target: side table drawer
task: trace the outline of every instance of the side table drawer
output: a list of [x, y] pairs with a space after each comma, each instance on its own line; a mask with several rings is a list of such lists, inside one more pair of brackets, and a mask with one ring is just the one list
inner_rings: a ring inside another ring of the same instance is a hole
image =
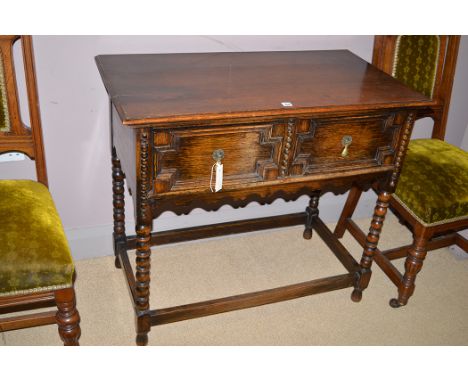
[[224, 169], [223, 187], [232, 187], [238, 184], [252, 183], [273, 180], [278, 177], [280, 155], [285, 127], [283, 123], [262, 123], [231, 126], [194, 127], [165, 130], [153, 130], [154, 148], [154, 189], [158, 193], [187, 190], [209, 190], [211, 170], [214, 163], [212, 156], [214, 151], [222, 149], [224, 153], [223, 165]]
[[360, 170], [392, 164], [397, 145], [401, 122], [394, 114], [346, 117], [290, 118], [269, 122], [245, 124], [193, 127], [153, 128], [153, 187], [155, 193], [160, 194], [171, 192], [206, 192], [210, 190], [210, 182], [212, 167], [214, 163], [213, 153], [218, 150], [223, 150], [223, 190], [231, 190], [263, 184], [271, 184], [301, 176], [310, 178], [315, 174]]
[[289, 170], [289, 176], [307, 175], [324, 172], [341, 171], [348, 169], [387, 165], [392, 163], [398, 140], [398, 133], [401, 126], [395, 119], [395, 115], [383, 115], [369, 116], [315, 119], [303, 120], [297, 125], [294, 143], [294, 151]]

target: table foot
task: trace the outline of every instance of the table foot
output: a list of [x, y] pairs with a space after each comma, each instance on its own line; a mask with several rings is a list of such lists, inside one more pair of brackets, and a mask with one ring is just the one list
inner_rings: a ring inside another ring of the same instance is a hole
[[122, 268], [120, 260], [118, 256], [115, 256], [115, 260], [114, 262], [115, 266], [117, 269], [121, 269]]
[[393, 308], [399, 308], [405, 305], [406, 304], [401, 303], [397, 298], [392, 298], [391, 300], [390, 298], [389, 305]]
[[304, 232], [303, 233], [303, 238], [307, 240], [310, 240], [312, 237], [312, 228], [305, 228]]
[[142, 334], [137, 334], [136, 339], [136, 344], [139, 346], [146, 346], [148, 343], [148, 334], [146, 333]]
[[136, 318], [136, 333], [137, 331], [136, 340], [136, 344], [139, 346], [146, 346], [148, 343], [148, 333], [150, 332], [151, 328], [150, 316], [148, 315], [143, 315]]
[[354, 289], [351, 295], [351, 300], [356, 303], [361, 301], [362, 299], [362, 290], [356, 289]]

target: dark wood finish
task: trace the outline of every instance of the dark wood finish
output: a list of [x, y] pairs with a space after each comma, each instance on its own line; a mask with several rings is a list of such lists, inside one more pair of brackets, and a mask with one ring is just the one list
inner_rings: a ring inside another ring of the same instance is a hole
[[[337, 117], [305, 120], [302, 124], [298, 123], [294, 145], [294, 156], [290, 171], [290, 175], [306, 175], [327, 172], [337, 172], [356, 167], [361, 168], [391, 164], [393, 160], [393, 154], [397, 147], [397, 138], [400, 127], [400, 116], [393, 113], [344, 117]], [[344, 137], [355, 135], [350, 148], [349, 153], [346, 157], [342, 157], [343, 146], [342, 141]]]
[[356, 208], [360, 198], [362, 191], [359, 187], [355, 186], [350, 189], [347, 201], [338, 221], [334, 231], [334, 235], [338, 238], [342, 238], [345, 232], [346, 228], [347, 219], [352, 213]]
[[405, 272], [401, 281], [398, 285], [398, 298], [389, 300], [392, 307], [397, 307], [406, 305], [410, 296], [414, 293], [416, 276], [421, 269], [427, 253], [427, 243], [430, 236], [429, 231], [423, 228], [421, 232], [415, 231], [413, 244], [411, 248], [408, 252], [408, 255], [405, 262]]
[[369, 285], [371, 274], [371, 268], [373, 257], [376, 251], [380, 235], [383, 225], [391, 197], [391, 193], [395, 190], [401, 168], [410, 138], [412, 129], [414, 125], [414, 113], [409, 113], [405, 121], [403, 128], [400, 134], [398, 151], [395, 157], [394, 165], [394, 169], [389, 178], [388, 184], [379, 192], [377, 202], [369, 231], [364, 248], [360, 263], [361, 267], [361, 271], [356, 281], [356, 285], [352, 294], [352, 300], [356, 302], [360, 301], [362, 297], [362, 291]]
[[313, 194], [311, 198], [308, 206], [306, 209], [306, 215], [307, 217], [303, 234], [303, 239], [309, 240], [312, 238], [313, 230], [312, 232], [313, 221], [318, 217], [319, 213], [318, 205], [321, 192], [320, 189]]
[[56, 320], [60, 336], [65, 346], [75, 345], [79, 345], [78, 340], [81, 334], [80, 325], [79, 327], [80, 318], [77, 310], [76, 309], [76, 302], [74, 288], [68, 288], [55, 291], [55, 299], [58, 310], [56, 314]]
[[[4, 132], [0, 132], [3, 135], [14, 136], [19, 142], [22, 137], [25, 142], [23, 144], [28, 147], [28, 153], [33, 154], [33, 150], [31, 144], [32, 140], [28, 131], [21, 120], [17, 92], [17, 84], [15, 72], [15, 68], [13, 54], [13, 46], [20, 38], [20, 36], [14, 35], [6, 35], [4, 36], [0, 36], [0, 53], [2, 56], [8, 109], [9, 110], [10, 130], [8, 134]], [[2, 141], [2, 152], [4, 149], [8, 142], [3, 140]]]
[[371, 268], [373, 257], [375, 253], [384, 221], [388, 206], [388, 202], [391, 196], [390, 192], [382, 191], [379, 195], [370, 227], [364, 247], [364, 251], [360, 262], [361, 270], [359, 277], [356, 282], [352, 295], [352, 301], [359, 302], [362, 298], [362, 291], [368, 286], [371, 275]]
[[[155, 155], [154, 159], [157, 169], [154, 179], [154, 189], [159, 195], [169, 191], [188, 190], [192, 191], [197, 187], [205, 190], [209, 188], [209, 181], [206, 177], [207, 168], [211, 167], [211, 155], [217, 148], [224, 147], [224, 187], [231, 185], [269, 180], [273, 180], [278, 177], [284, 124], [278, 124], [266, 123], [266, 124], [214, 127], [186, 129], [176, 129], [169, 131], [155, 131], [154, 140]], [[228, 138], [231, 144], [225, 143]]]
[[[128, 256], [127, 249], [124, 243], [122, 243], [117, 245], [117, 251], [115, 256], [119, 258], [119, 262], [123, 268], [127, 282], [127, 285], [129, 289], [134, 307], [136, 310], [136, 297], [137, 299], [136, 290], [136, 284], [134, 272]], [[136, 248], [136, 246], [133, 248], [132, 249]]]
[[[261, 230], [265, 230], [283, 227], [293, 226], [302, 224], [306, 218], [306, 213], [296, 213], [292, 214], [251, 219], [193, 227], [164, 231], [151, 233], [151, 246], [195, 240], [242, 233]], [[126, 249], [136, 249], [136, 235], [127, 236]]]
[[323, 222], [320, 218], [314, 218], [312, 222], [312, 226], [327, 245], [331, 249], [333, 253], [337, 258], [349, 272], [353, 273], [359, 271], [359, 265], [352, 256], [347, 250], [339, 241], [335, 240], [333, 234]]
[[148, 341], [148, 333], [150, 330], [149, 304], [150, 284], [150, 264], [151, 246], [150, 246], [152, 226], [152, 218], [149, 203], [150, 178], [152, 173], [150, 164], [151, 158], [150, 132], [146, 130], [138, 131], [137, 162], [137, 166], [138, 170], [136, 190], [137, 211], [136, 232], [137, 236], [136, 241], [136, 271], [135, 275], [136, 307], [138, 312], [137, 317], [137, 334], [136, 341], [138, 345], [146, 345]]
[[[24, 153], [31, 159], [35, 161], [36, 168], [37, 180], [48, 187], [45, 157], [42, 136], [42, 129], [40, 115], [32, 40], [31, 36], [0, 36], [0, 50], [3, 60], [5, 75], [6, 91], [10, 117], [11, 131], [7, 132], [0, 132], [0, 154], [7, 152], [16, 151]], [[13, 57], [13, 45], [16, 41], [20, 41], [22, 45], [23, 58], [27, 92], [29, 110], [29, 114], [31, 126], [27, 127], [21, 119], [19, 108], [19, 103], [17, 91], [17, 85]]]
[[466, 252], [468, 252], [468, 239], [467, 239], [463, 237], [459, 234], [456, 234], [455, 244], [459, 246], [461, 248]]
[[[435, 237], [430, 240], [427, 244], [427, 251], [431, 251], [437, 249], [447, 247], [455, 243], [461, 247], [462, 247], [461, 243], [457, 243], [458, 239], [463, 237], [457, 233], [453, 233], [449, 234], [446, 234], [441, 237]], [[406, 257], [412, 245], [404, 246], [387, 250], [381, 252], [382, 256], [386, 257], [389, 260], [395, 260], [401, 258]]]
[[208, 191], [200, 193], [205, 197], [201, 199], [194, 198], [192, 193], [170, 192], [161, 197], [157, 194], [151, 197], [150, 204], [153, 216], [157, 217], [165, 211], [171, 211], [178, 215], [187, 214], [195, 208], [201, 208], [207, 211], [216, 211], [223, 205], [228, 204], [235, 208], [243, 207], [252, 202], [256, 202], [262, 205], [273, 203], [276, 199], [280, 198], [286, 201], [293, 201], [304, 195], [309, 195], [318, 189], [340, 195], [349, 189], [349, 184], [357, 184], [364, 189], [369, 189], [376, 179], [384, 183], [388, 177], [388, 173], [393, 167], [389, 165], [374, 168], [354, 169], [336, 173], [332, 172], [298, 177], [292, 176], [269, 182], [262, 182], [256, 185], [248, 184], [239, 184], [236, 189], [225, 189], [221, 192], [213, 193]]
[[25, 303], [30, 304], [34, 308], [39, 308], [51, 306], [55, 305], [53, 292], [49, 291], [47, 292], [43, 292], [31, 294], [27, 294], [10, 296], [3, 296], [0, 300], [0, 314], [14, 312], [24, 310]]
[[151, 311], [151, 321], [152, 325], [159, 325], [200, 317], [273, 303], [341, 289], [349, 287], [353, 285], [353, 275], [349, 274], [345, 274], [309, 281], [277, 288], [256, 292], [216, 299], [198, 303], [184, 305]]
[[56, 323], [56, 311], [49, 311], [47, 312], [37, 313], [25, 315], [18, 317], [9, 317], [0, 319], [0, 331], [7, 331], [32, 327], [54, 324]]
[[[425, 257], [428, 251], [456, 244], [468, 252], [468, 241], [455, 232], [468, 228], [468, 218], [436, 225], [426, 226], [421, 223], [395, 199], [390, 198], [388, 205], [397, 216], [402, 224], [406, 225], [413, 233], [414, 238], [413, 244], [383, 251], [374, 248], [374, 259], [383, 271], [398, 288], [399, 297], [390, 300], [390, 305], [395, 308], [407, 304], [409, 298], [414, 292], [416, 275], [420, 271]], [[433, 95], [433, 105], [428, 109], [417, 111], [415, 118], [428, 116], [434, 119], [432, 139], [444, 139], [445, 132], [459, 46], [460, 36], [441, 36], [441, 46], [438, 67]], [[335, 230], [336, 237], [342, 237], [347, 228], [355, 239], [364, 247], [363, 238], [364, 234], [351, 219], [361, 193], [359, 187], [355, 187], [349, 195]], [[373, 64], [388, 74], [392, 72], [396, 40], [397, 36], [376, 36], [374, 43]], [[391, 188], [395, 189], [405, 152], [401, 151], [396, 158], [395, 165], [398, 169], [390, 181]], [[389, 261], [407, 256], [405, 264], [405, 272], [403, 276]], [[409, 133], [403, 133], [404, 142], [409, 139]], [[374, 191], [379, 192], [375, 186]], [[407, 143], [403, 142], [402, 147]]]
[[[327, 50], [321, 51], [207, 53], [140, 55], [100, 55], [96, 59], [106, 89], [124, 124], [130, 126], [150, 125], [157, 126], [168, 126], [173, 123], [193, 125], [210, 120], [230, 120], [239, 118], [284, 117], [334, 110], [373, 110], [376, 106], [399, 107], [427, 105], [427, 99], [419, 93], [413, 91], [392, 78], [382, 73], [362, 59], [346, 50]], [[281, 106], [284, 101], [293, 103], [293, 108]]]
[[[0, 52], [2, 56], [5, 73], [6, 90], [11, 128], [8, 132], [0, 132], [0, 154], [13, 151], [22, 152], [35, 161], [37, 180], [47, 187], [48, 183], [41, 124], [33, 48], [31, 36], [0, 36]], [[77, 345], [80, 334], [79, 322], [80, 318], [75, 306], [74, 288], [72, 287], [54, 291], [0, 297], [0, 314], [25, 311], [56, 305], [58, 310], [47, 312], [28, 314], [0, 319], [0, 331], [13, 330], [56, 323], [59, 328], [59, 333], [65, 345]], [[13, 46], [14, 42], [20, 42], [22, 46], [23, 60], [31, 127], [27, 127], [21, 120], [13, 56]]]
[[114, 150], [114, 147], [120, 147], [117, 159], [118, 159], [126, 181], [126, 184], [133, 198], [133, 202], [136, 206], [136, 198], [137, 192], [131, 188], [137, 183], [137, 169], [135, 163], [137, 143], [136, 142], [136, 136], [137, 132], [135, 130], [126, 128], [121, 122], [116, 111], [112, 103], [110, 109], [111, 113], [111, 151]]
[[[412, 249], [413, 244], [404, 246], [383, 251], [381, 251], [377, 248], [375, 249], [374, 260], [395, 285], [398, 287], [402, 280], [403, 276], [391, 262], [393, 260], [399, 259], [408, 256], [408, 251]], [[461, 247], [464, 251], [468, 251], [468, 240], [464, 238], [459, 234], [454, 232], [438, 237], [433, 236], [427, 243], [426, 248], [428, 252], [434, 250], [446, 247], [455, 244]], [[349, 219], [345, 221], [345, 227], [363, 248], [365, 245], [366, 239], [366, 235], [357, 225], [353, 220]]]
[[34, 159], [36, 167], [37, 180], [47, 186], [48, 182], [46, 168], [45, 153], [43, 144], [41, 119], [40, 117], [39, 100], [37, 86], [32, 37], [30, 36], [23, 36], [21, 40], [22, 41], [23, 55], [25, 70], [26, 81], [31, 128], [31, 132], [33, 137], [34, 151]]
[[[113, 161], [120, 168], [114, 171], [114, 201], [121, 199], [121, 176], [115, 176], [122, 168], [133, 199], [137, 234], [121, 242], [114, 237], [116, 252], [126, 277], [136, 314], [137, 344], [146, 345], [151, 326], [273, 302], [353, 286], [362, 290], [367, 286], [372, 258], [393, 184], [398, 176], [415, 114], [428, 110], [432, 103], [429, 99], [413, 91], [348, 51], [227, 53], [97, 56], [96, 61], [111, 101]], [[323, 239], [348, 272], [347, 274], [245, 295], [224, 298], [177, 307], [149, 310], [149, 298], [151, 245], [306, 223], [305, 238], [311, 237], [313, 229]], [[374, 184], [383, 190], [369, 236], [368, 248], [361, 267], [318, 217], [318, 199], [322, 192], [344, 193], [353, 186], [366, 190]], [[278, 199], [295, 200], [302, 195], [311, 195], [313, 199], [306, 213], [205, 226], [173, 231], [152, 233], [152, 220], [167, 210], [183, 216], [195, 208], [216, 210], [226, 203], [238, 209], [254, 201], [264, 205]], [[214, 193], [209, 190], [213, 151], [223, 149], [224, 177], [222, 191]], [[115, 221], [117, 231], [121, 231], [124, 204], [119, 203]], [[134, 275], [126, 252], [136, 248], [136, 267]], [[293, 106], [282, 106], [281, 102], [291, 102]]]
[[[453, 83], [460, 40], [460, 36], [440, 36], [440, 49], [433, 95], [434, 106], [426, 112], [420, 113], [418, 117], [431, 117], [434, 121], [434, 125], [432, 134], [432, 138], [444, 139]], [[373, 65], [391, 75], [394, 63], [395, 46], [398, 36], [385, 35], [387, 36], [375, 36], [373, 54]]]
[[[460, 235], [454, 234], [458, 231], [468, 228], [468, 219], [464, 219], [427, 227], [423, 225], [395, 199], [391, 199], [392, 210], [408, 225], [412, 228], [414, 238], [412, 246], [408, 246], [407, 257], [405, 264], [405, 271], [404, 282], [398, 286], [399, 291], [399, 295], [398, 299], [391, 299], [389, 304], [393, 307], [399, 307], [407, 304], [409, 298], [414, 292], [416, 275], [421, 269], [425, 257], [428, 251], [446, 246], [462, 244], [461, 248], [467, 251], [467, 246], [463, 244]], [[401, 253], [401, 248], [396, 248], [391, 250], [386, 250], [386, 257], [391, 258], [399, 258]]]
[[124, 174], [122, 171], [120, 161], [117, 157], [114, 148], [112, 150], [112, 170], [113, 192], [113, 217], [114, 227], [113, 238], [115, 258], [115, 266], [121, 269], [121, 265], [119, 261], [117, 249], [114, 247], [120, 243], [125, 243], [126, 238], [125, 229], [125, 203]]
[[[402, 275], [383, 253], [381, 253], [379, 249], [375, 248], [374, 252], [373, 259], [378, 265], [379, 267], [383, 269], [392, 282], [396, 285], [401, 282]], [[355, 222], [351, 220], [347, 220], [345, 228], [349, 230], [352, 235], [364, 249], [366, 245], [366, 234], [359, 228]], [[334, 234], [336, 235], [336, 230]]]
[[390, 306], [396, 308], [407, 304], [409, 299], [414, 292], [416, 276], [421, 269], [427, 253], [427, 244], [433, 233], [431, 229], [419, 225], [415, 227], [413, 234], [414, 236], [413, 244], [409, 250], [405, 263], [405, 273], [401, 281], [398, 285], [398, 298], [390, 299]]

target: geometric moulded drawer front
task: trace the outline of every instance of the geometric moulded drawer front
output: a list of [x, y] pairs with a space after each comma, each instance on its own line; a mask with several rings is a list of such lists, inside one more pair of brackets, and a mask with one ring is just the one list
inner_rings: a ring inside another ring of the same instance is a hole
[[218, 150], [223, 150], [223, 190], [231, 190], [298, 176], [310, 176], [315, 174], [375, 167], [392, 164], [397, 143], [398, 132], [401, 124], [393, 114], [354, 117], [292, 118], [270, 122], [220, 126], [184, 127], [169, 129], [153, 129], [153, 155], [154, 191], [159, 194], [180, 191], [209, 191], [212, 167], [214, 163], [213, 153]]
[[302, 120], [297, 126], [294, 143], [294, 151], [291, 165], [289, 171], [289, 176], [307, 175], [324, 172], [342, 171], [348, 169], [379, 166], [392, 164], [397, 144], [397, 139], [401, 124], [393, 114], [384, 116], [380, 115], [376, 116], [329, 118]]
[[224, 154], [223, 162], [223, 189], [232, 188], [238, 185], [274, 180], [278, 177], [280, 154], [285, 127], [285, 123], [269, 123], [213, 127], [195, 127], [166, 130], [153, 130], [154, 148], [154, 186], [157, 193], [186, 190], [209, 190], [211, 171], [214, 163], [213, 152], [217, 150], [223, 150]]

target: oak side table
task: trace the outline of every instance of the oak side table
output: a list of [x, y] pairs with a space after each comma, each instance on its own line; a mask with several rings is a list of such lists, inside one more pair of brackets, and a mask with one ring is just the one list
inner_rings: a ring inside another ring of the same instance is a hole
[[[370, 280], [372, 259], [387, 210], [389, 199], [396, 186], [416, 115], [427, 110], [432, 102], [347, 50], [318, 51], [209, 53], [129, 55], [100, 55], [95, 59], [110, 99], [114, 222], [115, 265], [125, 272], [136, 316], [137, 345], [146, 345], [151, 326], [241, 309], [351, 287], [353, 301], [359, 301]], [[161, 309], [151, 310], [149, 304], [151, 246], [156, 245], [305, 223], [304, 238], [311, 239], [313, 229], [325, 242], [346, 270], [342, 274], [262, 291]], [[375, 186], [379, 193], [361, 261], [357, 262], [319, 218], [319, 196], [325, 192], [344, 193], [354, 185], [366, 190]], [[152, 221], [165, 211], [172, 211], [178, 215], [187, 214], [196, 207], [214, 211], [226, 204], [239, 208], [255, 200], [263, 205], [279, 198], [294, 200], [305, 194], [312, 198], [305, 212], [153, 233]], [[133, 199], [137, 234], [129, 237], [125, 234], [124, 178]], [[136, 270], [132, 268], [127, 251], [136, 248]]]

